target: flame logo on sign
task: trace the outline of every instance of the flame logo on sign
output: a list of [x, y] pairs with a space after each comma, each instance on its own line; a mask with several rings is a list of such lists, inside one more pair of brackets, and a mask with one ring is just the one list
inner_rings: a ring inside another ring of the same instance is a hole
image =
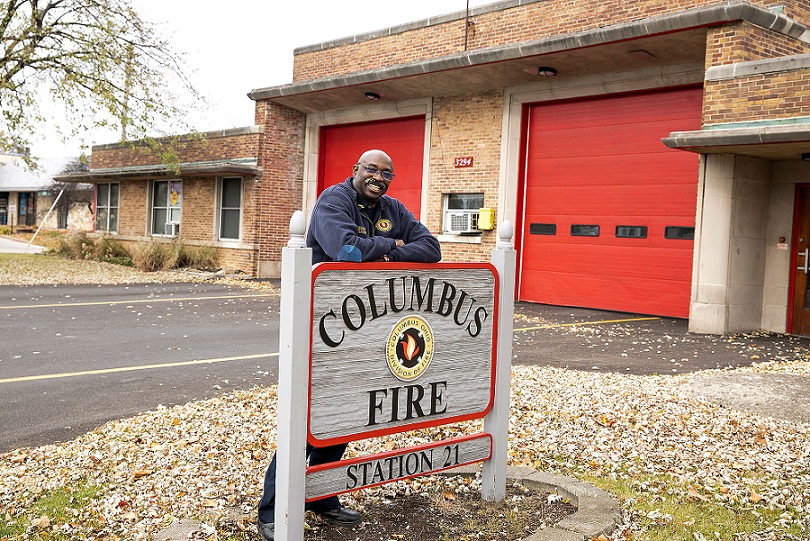
[[406, 335], [406, 340], [401, 341], [400, 343], [403, 349], [403, 354], [409, 362], [414, 358], [414, 356], [418, 353], [420, 348], [418, 346], [415, 339], [410, 334]]
[[431, 361], [434, 351], [433, 332], [428, 322], [419, 315], [410, 315], [402, 318], [393, 327], [386, 342], [386, 361], [393, 375], [402, 381], [412, 381], [424, 373]]

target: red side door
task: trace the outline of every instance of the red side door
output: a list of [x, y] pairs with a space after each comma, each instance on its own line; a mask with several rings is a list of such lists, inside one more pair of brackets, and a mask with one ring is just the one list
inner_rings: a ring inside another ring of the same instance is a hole
[[352, 167], [365, 150], [376, 149], [385, 151], [393, 159], [395, 178], [389, 187], [388, 194], [402, 202], [419, 219], [420, 215], [425, 137], [425, 116], [386, 120], [355, 124], [329, 126], [322, 128], [318, 193], [330, 186], [341, 182], [351, 175]]

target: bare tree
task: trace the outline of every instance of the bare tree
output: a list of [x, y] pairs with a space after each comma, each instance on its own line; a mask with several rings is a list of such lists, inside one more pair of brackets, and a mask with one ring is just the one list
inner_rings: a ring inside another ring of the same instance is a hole
[[[184, 71], [182, 56], [174, 52], [152, 23], [141, 19], [128, 0], [0, 0], [0, 151], [30, 146], [31, 137], [42, 129], [54, 130], [64, 138], [79, 136], [94, 128], [103, 127], [122, 132], [130, 139], [141, 139], [149, 135], [166, 135], [154, 132], [156, 126], [187, 130], [183, 120], [186, 108], [198, 98]], [[46, 122], [41, 105], [46, 100], [63, 105], [67, 119], [66, 125], [53, 125]]]

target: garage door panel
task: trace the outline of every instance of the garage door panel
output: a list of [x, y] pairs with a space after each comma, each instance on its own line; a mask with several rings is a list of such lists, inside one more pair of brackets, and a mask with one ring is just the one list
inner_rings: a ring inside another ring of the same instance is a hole
[[[526, 209], [526, 216], [533, 217], [535, 212], [542, 211], [544, 215], [561, 216], [609, 216], [618, 215], [631, 217], [636, 216], [661, 215], [686, 216], [684, 209], [695, 203], [696, 195], [694, 186], [684, 185], [669, 185], [658, 188], [654, 186], [608, 186], [596, 187], [591, 185], [560, 187], [549, 187], [526, 190], [527, 201], [532, 201], [532, 207]], [[694, 221], [695, 209], [689, 209], [690, 222]], [[658, 203], [654, 206], [650, 205], [651, 200]], [[566, 194], [561, 197], [562, 190]]]
[[[663, 238], [666, 226], [694, 227], [698, 165], [698, 156], [666, 148], [660, 140], [671, 132], [700, 128], [702, 90], [694, 88], [537, 105], [530, 108], [523, 212], [520, 299], [528, 301], [685, 317], [689, 311], [693, 241]], [[647, 238], [616, 238], [617, 225], [647, 226]], [[572, 237], [571, 224], [600, 225], [599, 237]], [[531, 235], [531, 224], [555, 224], [557, 235]]]
[[[584, 307], [592, 308], [593, 298], [605, 297], [600, 309], [624, 312], [651, 314], [673, 317], [679, 317], [676, 312], [687, 311], [690, 288], [690, 282], [659, 281], [653, 280], [615, 283], [615, 280], [586, 273], [575, 275], [556, 273], [549, 273], [544, 278], [547, 290], [542, 299], [527, 298], [526, 301], [557, 305]], [[671, 313], [659, 309], [662, 305], [671, 307]], [[603, 295], [608, 290], [612, 294], [608, 296]], [[576, 284], [575, 288], [570, 287], [572, 282]]]
[[671, 251], [665, 247], [639, 246], [635, 247], [614, 245], [610, 246], [581, 244], [577, 250], [571, 250], [570, 245], [549, 245], [541, 254], [535, 253], [529, 255], [543, 257], [532, 257], [523, 268], [539, 271], [575, 273], [587, 271], [605, 277], [617, 277], [647, 278], [666, 280], [675, 279], [690, 270], [691, 264], [684, 261], [673, 260]]

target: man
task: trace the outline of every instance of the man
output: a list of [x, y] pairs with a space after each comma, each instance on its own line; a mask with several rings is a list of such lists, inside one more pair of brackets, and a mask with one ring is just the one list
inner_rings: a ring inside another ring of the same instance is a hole
[[[441, 258], [440, 246], [436, 238], [413, 215], [401, 202], [385, 194], [394, 178], [392, 159], [382, 150], [369, 150], [362, 154], [352, 170], [352, 175], [342, 183], [326, 189], [320, 196], [313, 210], [306, 242], [312, 250], [312, 263], [341, 260], [362, 261], [401, 261], [425, 263], [438, 262]], [[258, 529], [264, 541], [273, 541], [275, 537], [275, 492], [276, 458], [274, 457], [266, 473], [263, 494], [258, 510]], [[305, 506], [328, 522], [340, 526], [353, 526], [361, 521], [361, 513], [342, 507], [336, 495], [309, 503]], [[318, 448], [307, 445], [310, 466], [341, 460], [346, 444]]]

